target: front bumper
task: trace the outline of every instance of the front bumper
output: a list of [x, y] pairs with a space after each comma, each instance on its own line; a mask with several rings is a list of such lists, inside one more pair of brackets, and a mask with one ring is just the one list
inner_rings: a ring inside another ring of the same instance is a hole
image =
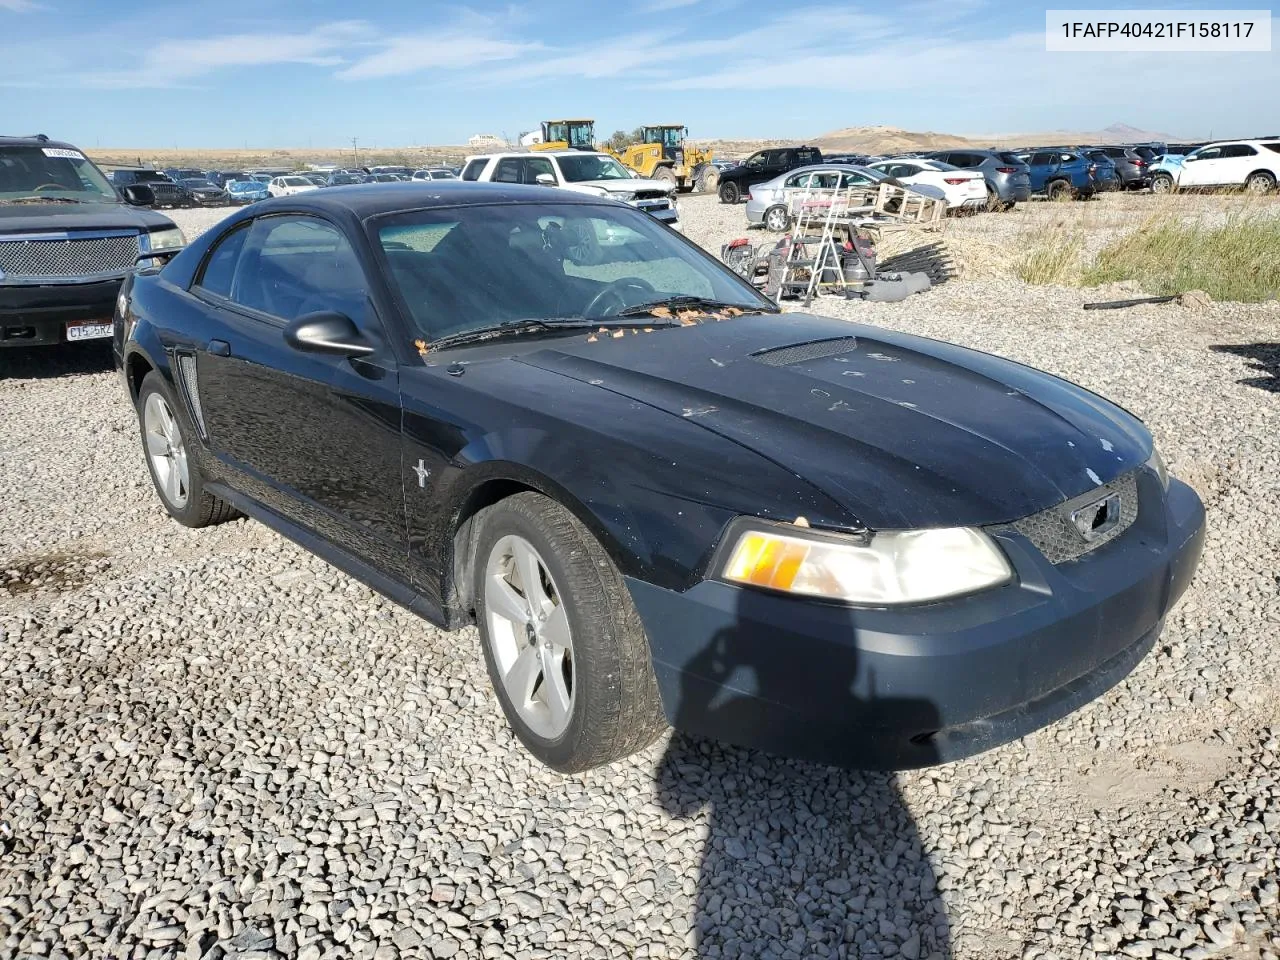
[[0, 348], [56, 345], [67, 342], [66, 323], [80, 321], [111, 322], [115, 309], [115, 302], [122, 280], [118, 278], [86, 283], [0, 286]]
[[680, 594], [629, 577], [627, 582], [649, 638], [654, 669], [667, 718], [676, 729], [789, 756], [847, 767], [903, 769], [960, 759], [1017, 738], [1060, 719], [1121, 681], [1155, 643], [1166, 615], [1190, 583], [1204, 545], [1204, 510], [1194, 490], [1173, 479], [1166, 494], [1152, 472], [1139, 473], [1140, 516], [1123, 535], [1077, 560], [1054, 566], [1020, 534], [1004, 528], [994, 533], [1016, 570], [1015, 583], [975, 595], [906, 609], [860, 609], [746, 589], [709, 579]]

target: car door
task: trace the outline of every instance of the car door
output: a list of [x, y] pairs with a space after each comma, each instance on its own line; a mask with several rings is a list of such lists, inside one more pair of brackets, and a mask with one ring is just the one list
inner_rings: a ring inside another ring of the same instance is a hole
[[1215, 175], [1220, 178], [1212, 181], [1216, 184], [1241, 185], [1257, 165], [1257, 150], [1249, 144], [1229, 144], [1222, 147], [1221, 160], [1216, 164]]
[[560, 181], [555, 168], [550, 158], [544, 157], [527, 157], [522, 159], [522, 182], [531, 185], [538, 185], [538, 176], [550, 176], [553, 183], [558, 184]]
[[491, 182], [500, 183], [510, 183], [517, 184], [523, 182], [523, 158], [513, 157], [499, 159], [491, 178]]
[[1219, 182], [1216, 178], [1220, 172], [1215, 166], [1222, 163], [1221, 147], [1214, 146], [1201, 148], [1184, 157], [1179, 184], [1183, 186], [1209, 185]]
[[[350, 242], [334, 223], [306, 214], [265, 215], [236, 228], [216, 242], [190, 290], [211, 331], [208, 343], [194, 344], [200, 408], [209, 447], [225, 467], [233, 485], [285, 519], [328, 540], [392, 576], [408, 576], [400, 445], [401, 412], [397, 365], [372, 302], [365, 272]], [[299, 316], [322, 310], [346, 314], [376, 347], [372, 355], [356, 358], [298, 351], [284, 343], [284, 327]]]

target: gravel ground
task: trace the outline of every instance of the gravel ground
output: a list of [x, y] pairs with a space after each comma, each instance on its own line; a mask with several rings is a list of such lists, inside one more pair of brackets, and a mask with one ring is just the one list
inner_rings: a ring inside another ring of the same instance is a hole
[[[1174, 471], [1200, 488], [1209, 509], [1209, 537], [1201, 571], [1152, 654], [1113, 692], [1049, 729], [967, 761], [897, 776], [830, 770], [677, 736], [610, 768], [566, 779], [531, 764], [507, 729], [485, 679], [474, 630], [446, 636], [249, 520], [195, 533], [168, 521], [149, 486], [130, 408], [102, 350], [0, 356], [0, 822], [0, 956], [399, 958], [879, 958], [1277, 957], [1280, 953], [1280, 576], [1280, 305], [1145, 308], [1084, 314], [1082, 292], [994, 280], [958, 280], [898, 305], [819, 301], [816, 310], [976, 346], [1065, 375], [1122, 403], [1150, 424]], [[742, 211], [697, 196], [681, 202], [689, 236], [712, 247], [742, 232]], [[953, 224], [1006, 244], [1053, 212], [1047, 204]], [[1144, 197], [1120, 197], [1092, 205], [1118, 224], [1141, 222]], [[177, 213], [189, 235], [217, 221], [216, 211]]]

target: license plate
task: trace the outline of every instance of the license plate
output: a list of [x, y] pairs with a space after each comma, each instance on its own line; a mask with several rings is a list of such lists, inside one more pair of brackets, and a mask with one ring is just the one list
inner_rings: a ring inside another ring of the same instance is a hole
[[76, 341], [89, 339], [108, 338], [113, 335], [113, 322], [87, 322], [67, 323], [66, 333], [68, 341]]

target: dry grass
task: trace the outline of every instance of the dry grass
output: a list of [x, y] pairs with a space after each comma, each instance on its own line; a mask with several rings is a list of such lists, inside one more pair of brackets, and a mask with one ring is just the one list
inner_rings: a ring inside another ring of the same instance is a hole
[[1222, 205], [1188, 217], [1185, 208], [1163, 201], [1133, 229], [1123, 229], [1104, 212], [1100, 217], [1089, 206], [1070, 209], [1021, 236], [1008, 271], [1029, 284], [1093, 287], [1113, 283], [1133, 283], [1151, 295], [1169, 295], [1199, 288], [1216, 300], [1256, 302], [1280, 295], [1280, 209], [1272, 198], [1222, 197]]
[[1280, 296], [1280, 219], [1247, 213], [1231, 215], [1220, 227], [1162, 217], [1150, 219], [1137, 230], [1114, 241], [1102, 249], [1093, 263], [1080, 272], [1080, 283], [1088, 286], [1133, 279], [1152, 295], [1170, 295], [1198, 288], [1219, 301], [1257, 302]]

